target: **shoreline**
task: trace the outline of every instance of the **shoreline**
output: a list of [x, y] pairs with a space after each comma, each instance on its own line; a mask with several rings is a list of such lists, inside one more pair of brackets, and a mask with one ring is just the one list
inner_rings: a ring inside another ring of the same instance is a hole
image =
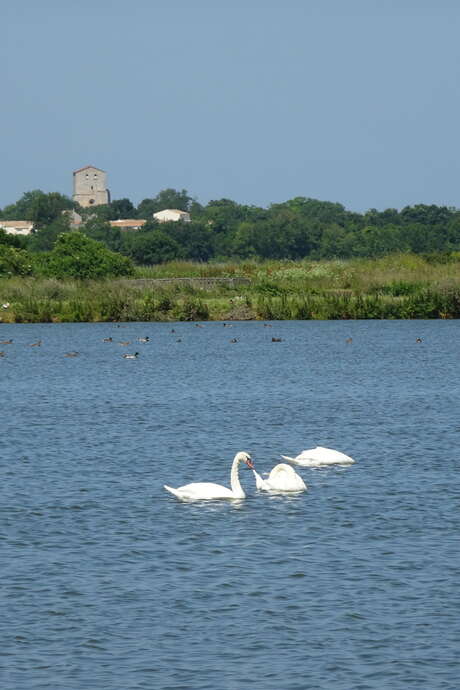
[[447, 263], [435, 263], [414, 255], [396, 255], [377, 259], [321, 262], [303, 261], [250, 262], [211, 264], [180, 262], [137, 268], [135, 277], [98, 280], [85, 280], [30, 277], [0, 277], [0, 323], [119, 322], [143, 322], [283, 320], [432, 319], [460, 319], [460, 260]]

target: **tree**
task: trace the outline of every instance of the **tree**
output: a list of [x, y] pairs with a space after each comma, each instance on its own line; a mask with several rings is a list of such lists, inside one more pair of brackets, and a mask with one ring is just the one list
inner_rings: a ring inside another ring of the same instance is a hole
[[103, 243], [112, 251], [120, 251], [122, 247], [122, 234], [119, 228], [112, 227], [109, 222], [101, 218], [93, 217], [88, 220], [81, 228], [81, 230], [86, 236]]
[[44, 275], [61, 279], [70, 277], [80, 279], [95, 279], [109, 277], [132, 275], [134, 268], [129, 258], [120, 255], [107, 249], [103, 244], [88, 237], [79, 232], [70, 232], [59, 235], [52, 251], [41, 257], [41, 271]]
[[205, 208], [203, 214], [215, 232], [226, 232], [236, 227], [238, 223], [248, 219], [244, 207], [229, 199], [211, 200]]
[[149, 265], [170, 261], [178, 258], [182, 258], [183, 253], [180, 245], [163, 231], [154, 226], [154, 229], [150, 229], [139, 231], [135, 233], [127, 233], [123, 235], [123, 253], [129, 256], [138, 264]]
[[69, 198], [57, 192], [46, 194], [40, 190], [35, 190], [24, 193], [20, 200], [15, 204], [8, 206], [3, 209], [3, 219], [19, 220], [20, 219], [32, 221], [36, 227], [42, 227], [54, 221], [64, 210], [73, 208], [73, 203]]
[[142, 219], [151, 220], [153, 215], [157, 209], [157, 205], [154, 199], [147, 198], [142, 200], [138, 206], [136, 213], [136, 217]]
[[411, 207], [407, 205], [400, 213], [401, 220], [405, 224], [419, 223], [425, 225], [439, 225], [447, 223], [454, 217], [455, 211], [444, 206], [440, 207], [433, 205], [418, 204]]
[[154, 213], [166, 209], [176, 209], [189, 212], [193, 204], [197, 203], [188, 195], [188, 191], [184, 189], [180, 191], [170, 188], [161, 190], [155, 197], [144, 199], [137, 207], [137, 218], [151, 219]]
[[313, 219], [322, 222], [326, 224], [333, 223], [340, 225], [345, 225], [349, 218], [349, 212], [347, 212], [342, 204], [301, 197], [296, 197], [283, 203], [275, 204], [270, 207], [270, 211], [277, 213], [286, 209], [305, 218]]
[[81, 214], [84, 220], [88, 220], [93, 218], [97, 218], [106, 221], [112, 220], [112, 210], [110, 204], [101, 204], [99, 205], [82, 208], [81, 206], [77, 212]]
[[110, 213], [111, 215], [110, 220], [124, 219], [136, 217], [136, 210], [134, 206], [131, 201], [127, 198], [122, 198], [124, 199], [114, 200], [109, 204], [110, 208]]
[[10, 246], [0, 244], [0, 276], [25, 275], [29, 275], [33, 273], [33, 259], [27, 251]]
[[183, 257], [194, 261], [208, 261], [214, 254], [214, 239], [212, 230], [207, 224], [193, 221], [189, 223], [179, 222], [162, 223], [162, 231], [170, 237], [182, 248], [181, 252]]
[[6, 245], [18, 248], [25, 248], [27, 241], [27, 237], [22, 235], [8, 234], [5, 230], [0, 228], [0, 245]]
[[40, 228], [30, 235], [27, 242], [27, 248], [32, 252], [42, 252], [52, 250], [58, 236], [63, 233], [70, 231], [70, 222], [68, 216], [62, 214], [48, 225]]

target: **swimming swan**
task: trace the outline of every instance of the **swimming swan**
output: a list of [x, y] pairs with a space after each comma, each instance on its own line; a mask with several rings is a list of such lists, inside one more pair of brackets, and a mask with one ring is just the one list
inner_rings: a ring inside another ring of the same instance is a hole
[[336, 464], [347, 465], [355, 463], [354, 459], [336, 450], [317, 446], [316, 448], [308, 449], [301, 452], [297, 457], [293, 458], [282, 455], [282, 458], [300, 466], [309, 467], [318, 467]]
[[303, 491], [308, 488], [303, 480], [295, 471], [291, 466], [281, 462], [272, 469], [267, 479], [265, 480], [253, 469], [254, 476], [255, 476], [257, 489], [264, 491]]
[[239, 479], [239, 466], [240, 462], [244, 462], [250, 469], [254, 469], [253, 463], [249, 454], [245, 452], [240, 452], [235, 455], [231, 469], [231, 489], [221, 485], [207, 482], [191, 483], [175, 489], [164, 484], [164, 488], [181, 500], [198, 500], [221, 499], [240, 499], [245, 498], [245, 494], [241, 486]]

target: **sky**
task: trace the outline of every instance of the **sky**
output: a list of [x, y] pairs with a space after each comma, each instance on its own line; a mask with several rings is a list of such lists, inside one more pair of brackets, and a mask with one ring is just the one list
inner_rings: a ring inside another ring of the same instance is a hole
[[420, 203], [460, 207], [460, 2], [454, 0], [118, 0], [0, 0], [2, 35], [0, 43], [0, 157], [0, 208], [18, 200], [24, 192], [35, 189], [72, 195], [72, 171], [91, 164], [106, 171], [113, 200], [126, 197], [136, 204], [166, 188], [185, 189], [203, 205], [220, 197], [264, 207], [300, 196], [341, 203], [347, 208], [361, 213], [371, 208], [382, 210]]

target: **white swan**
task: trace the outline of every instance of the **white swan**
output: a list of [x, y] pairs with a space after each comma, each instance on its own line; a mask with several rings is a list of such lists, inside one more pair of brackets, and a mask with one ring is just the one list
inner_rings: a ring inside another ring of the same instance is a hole
[[175, 489], [164, 484], [164, 488], [178, 498], [184, 500], [233, 499], [241, 499], [246, 497], [239, 480], [239, 466], [240, 462], [244, 462], [249, 468], [254, 469], [253, 463], [249, 454], [245, 452], [240, 452], [235, 455], [231, 469], [231, 489], [221, 485], [207, 482], [195, 483], [191, 483]]
[[308, 488], [302, 478], [296, 473], [293, 467], [284, 463], [280, 463], [272, 469], [267, 479], [265, 480], [253, 469], [254, 476], [255, 476], [257, 489], [264, 491], [303, 491]]
[[355, 463], [355, 460], [349, 456], [336, 450], [318, 446], [314, 448], [302, 451], [297, 457], [293, 458], [282, 455], [282, 458], [300, 466], [309, 467], [318, 467], [336, 464], [347, 465]]

